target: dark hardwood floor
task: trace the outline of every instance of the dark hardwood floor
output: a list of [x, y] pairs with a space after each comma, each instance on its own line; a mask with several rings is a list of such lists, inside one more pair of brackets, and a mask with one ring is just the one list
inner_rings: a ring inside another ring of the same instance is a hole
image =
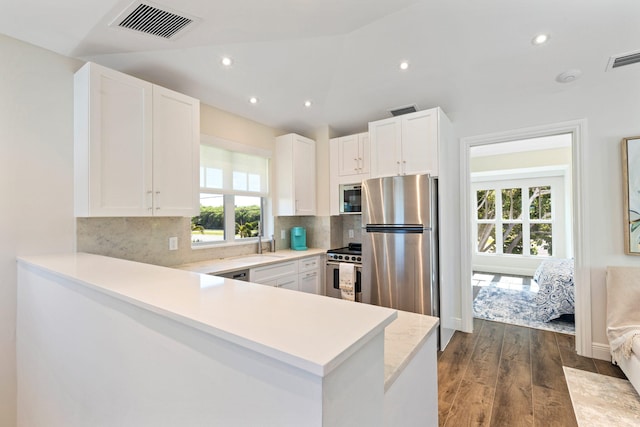
[[474, 334], [456, 332], [446, 349], [438, 355], [439, 419], [439, 425], [448, 427], [469, 426], [577, 426], [563, 370], [563, 366], [624, 378], [622, 371], [611, 363], [579, 356], [575, 352], [574, 336], [478, 319], [474, 319]]

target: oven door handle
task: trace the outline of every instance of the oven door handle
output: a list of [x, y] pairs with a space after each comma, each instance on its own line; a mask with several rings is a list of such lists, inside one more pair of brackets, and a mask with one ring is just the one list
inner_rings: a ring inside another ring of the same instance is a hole
[[[344, 263], [345, 262], [327, 261], [326, 264], [329, 265], [339, 266], [339, 265]], [[360, 264], [354, 264], [356, 269], [361, 269], [362, 267], [362, 265]]]

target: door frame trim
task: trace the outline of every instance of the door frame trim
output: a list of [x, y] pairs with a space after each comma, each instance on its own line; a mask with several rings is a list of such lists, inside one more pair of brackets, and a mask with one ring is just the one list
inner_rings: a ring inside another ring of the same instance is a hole
[[576, 350], [579, 355], [592, 358], [591, 292], [587, 227], [589, 214], [588, 201], [589, 177], [585, 169], [587, 154], [587, 119], [569, 121], [463, 138], [461, 140], [460, 162], [461, 168], [461, 232], [462, 236], [461, 249], [461, 308], [462, 332], [473, 332], [472, 291], [471, 283], [472, 274], [471, 207], [469, 202], [471, 185], [470, 170], [470, 151], [472, 147], [491, 144], [567, 133], [571, 133], [572, 167], [573, 245], [575, 260], [575, 294]]

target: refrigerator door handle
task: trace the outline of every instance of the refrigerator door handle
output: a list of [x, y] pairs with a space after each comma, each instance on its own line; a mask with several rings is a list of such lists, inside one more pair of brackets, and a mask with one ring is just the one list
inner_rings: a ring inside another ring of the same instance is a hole
[[367, 224], [365, 227], [365, 231], [371, 233], [396, 233], [400, 234], [417, 233], [421, 234], [426, 231], [430, 230], [429, 228], [425, 228], [422, 224]]

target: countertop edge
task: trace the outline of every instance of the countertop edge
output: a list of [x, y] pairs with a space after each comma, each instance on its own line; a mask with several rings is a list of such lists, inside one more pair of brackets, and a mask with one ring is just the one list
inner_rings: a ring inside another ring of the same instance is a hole
[[407, 351], [399, 350], [404, 353], [400, 359], [400, 363], [394, 364], [391, 372], [388, 372], [387, 359], [387, 352], [393, 351], [394, 347], [398, 351], [398, 347], [407, 347], [406, 343], [402, 344], [385, 332], [385, 374], [384, 391], [386, 392], [393, 384], [432, 334], [437, 333], [440, 322], [439, 318], [430, 316], [416, 315], [418, 314], [399, 311], [397, 316], [402, 322], [416, 325], [420, 322], [405, 318], [408, 317], [423, 316], [431, 323], [429, 327], [426, 331], [422, 331], [417, 342], [409, 344], [411, 348]]
[[282, 256], [279, 258], [268, 259], [258, 262], [243, 262], [242, 259], [246, 257], [258, 256], [261, 254], [251, 254], [238, 256], [227, 258], [222, 258], [193, 262], [170, 266], [172, 268], [198, 273], [215, 275], [216, 274], [222, 274], [237, 270], [255, 268], [268, 265], [296, 260], [314, 256], [326, 254], [326, 249], [316, 248], [310, 248], [303, 251], [299, 251], [287, 249], [274, 252], [266, 252], [261, 255], [270, 256], [268, 255]]
[[[287, 364], [321, 377], [328, 374], [373, 337], [379, 333], [396, 319], [398, 313], [391, 310], [388, 316], [363, 336], [358, 339], [330, 360], [322, 363], [315, 362], [278, 349], [258, 341], [252, 340], [191, 318], [109, 289], [47, 266], [37, 260], [38, 256], [18, 256], [17, 262], [55, 277], [67, 280], [73, 284], [134, 306], [213, 336], [238, 345], [242, 347]], [[161, 269], [173, 269], [175, 268], [159, 266], [126, 260], [120, 260], [123, 261]], [[199, 275], [203, 273], [183, 271], [183, 273]], [[107, 258], [103, 256], [79, 253], [78, 255], [86, 255]]]

